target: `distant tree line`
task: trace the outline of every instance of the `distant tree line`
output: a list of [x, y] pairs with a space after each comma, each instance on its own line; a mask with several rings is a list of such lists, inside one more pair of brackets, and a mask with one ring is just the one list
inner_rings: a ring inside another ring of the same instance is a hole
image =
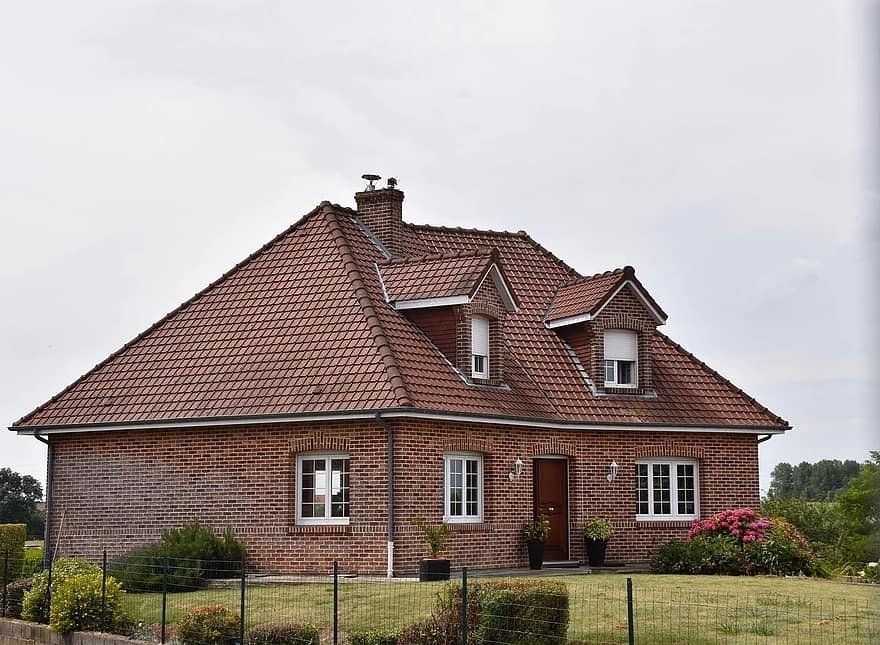
[[43, 500], [43, 490], [39, 481], [28, 475], [23, 476], [9, 468], [0, 468], [0, 524], [27, 524], [27, 538], [36, 539], [42, 539], [45, 525], [45, 513], [37, 509], [37, 503]]
[[[871, 459], [861, 464], [849, 460], [845, 462], [824, 460], [815, 464], [802, 463], [793, 468], [788, 464], [779, 464], [774, 470], [770, 492], [760, 507], [765, 515], [783, 517], [796, 526], [830, 567], [839, 569], [858, 568], [860, 564], [880, 559], [880, 451], [870, 451]], [[855, 474], [849, 476], [851, 463], [857, 466]]]
[[802, 462], [795, 466], [785, 462], [777, 464], [771, 474], [771, 484], [768, 493], [769, 498], [783, 497], [788, 498], [796, 498], [808, 501], [833, 501], [846, 489], [849, 483], [860, 471], [862, 465], [854, 460], [822, 460], [815, 463]]

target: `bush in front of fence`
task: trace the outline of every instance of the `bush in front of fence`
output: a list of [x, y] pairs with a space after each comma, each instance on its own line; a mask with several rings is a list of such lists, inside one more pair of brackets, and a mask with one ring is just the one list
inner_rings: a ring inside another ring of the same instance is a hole
[[400, 635], [398, 632], [378, 629], [351, 631], [347, 633], [347, 641], [348, 645], [397, 645], [402, 642], [399, 639]]
[[33, 584], [32, 578], [21, 578], [9, 582], [6, 586], [6, 602], [4, 614], [5, 617], [18, 619], [21, 618], [23, 598], [26, 592], [32, 588]]
[[61, 582], [52, 596], [49, 623], [50, 628], [61, 633], [73, 631], [101, 631], [122, 634], [134, 621], [123, 609], [123, 592], [119, 583], [111, 577], [105, 579], [102, 599], [102, 573], [91, 571], [71, 576]]
[[[291, 622], [280, 622], [278, 623], [269, 623], [257, 626], [248, 631], [245, 640], [249, 645], [319, 645], [319, 630], [315, 625]], [[370, 642], [364, 641], [359, 645], [375, 645]], [[395, 645], [397, 640], [393, 640], [390, 645]], [[349, 635], [349, 644], [353, 642]]]
[[240, 618], [238, 614], [222, 606], [204, 606], [194, 608], [182, 616], [176, 626], [176, 638], [180, 645], [225, 645], [231, 641], [238, 639], [240, 632]]
[[[22, 606], [22, 618], [27, 621], [45, 624], [49, 624], [49, 571], [43, 571], [34, 575], [32, 588], [24, 594]], [[96, 573], [100, 579], [101, 569], [81, 558], [60, 558], [52, 563], [51, 584], [51, 593], [53, 598], [61, 584], [67, 579], [80, 574], [89, 573]]]

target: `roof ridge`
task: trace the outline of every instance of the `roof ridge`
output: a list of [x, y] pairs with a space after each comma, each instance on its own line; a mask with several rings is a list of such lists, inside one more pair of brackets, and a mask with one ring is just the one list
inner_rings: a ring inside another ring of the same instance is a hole
[[655, 330], [655, 333], [664, 339], [674, 347], [685, 354], [689, 358], [697, 364], [707, 373], [718, 378], [726, 385], [730, 387], [741, 396], [774, 418], [789, 429], [793, 428], [790, 423], [759, 402], [743, 390], [717, 371], [709, 366], [681, 345], [659, 330]]
[[347, 277], [365, 317], [371, 337], [381, 358], [399, 406], [404, 407], [412, 407], [413, 403], [407, 389], [402, 375], [370, 296], [364, 284], [361, 273], [348, 242], [346, 235], [337, 217], [336, 207], [328, 202], [323, 202], [321, 206], [330, 234], [343, 262]]
[[385, 259], [377, 263], [381, 266], [396, 265], [411, 263], [435, 261], [474, 257], [482, 257], [491, 258], [493, 255], [494, 247], [486, 247], [473, 250], [467, 250], [428, 254], [417, 256], [409, 256]]
[[255, 259], [293, 231], [330, 202], [324, 201], [304, 215], [291, 225], [228, 270], [215, 280], [179, 305], [132, 339], [83, 374], [48, 400], [14, 422], [11, 427], [16, 427], [23, 423], [55, 402], [78, 385], [83, 381], [140, 341], [216, 287], [240, 269]]
[[581, 276], [572, 280], [564, 285], [562, 286], [573, 286], [579, 284], [588, 282], [599, 278], [608, 277], [615, 275], [625, 275], [628, 269], [632, 272], [634, 272], [633, 267], [626, 265], [624, 267], [620, 267], [591, 275], [592, 276]]

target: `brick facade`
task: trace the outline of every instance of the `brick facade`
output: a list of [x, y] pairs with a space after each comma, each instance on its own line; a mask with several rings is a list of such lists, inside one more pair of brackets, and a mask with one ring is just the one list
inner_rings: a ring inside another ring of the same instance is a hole
[[[50, 548], [58, 544], [59, 554], [82, 554], [96, 561], [105, 546], [112, 558], [140, 544], [158, 539], [162, 530], [196, 519], [219, 530], [230, 527], [246, 542], [252, 567], [267, 572], [327, 572], [336, 558], [344, 570], [380, 574], [386, 571], [387, 507], [386, 434], [378, 422], [358, 421], [59, 435], [51, 437], [54, 453]], [[586, 516], [610, 516], [617, 531], [609, 545], [608, 560], [620, 562], [645, 561], [660, 542], [687, 534], [688, 522], [636, 522], [634, 514], [634, 460], [649, 457], [685, 457], [699, 460], [700, 512], [703, 518], [726, 508], [758, 504], [757, 438], [752, 434], [632, 431], [553, 431], [495, 425], [444, 423], [432, 420], [396, 419], [393, 423], [395, 438], [395, 574], [411, 574], [426, 551], [419, 532], [408, 521], [417, 514], [438, 522], [443, 514], [443, 454], [455, 450], [482, 454], [484, 470], [484, 516], [481, 524], [456, 525], [446, 553], [455, 566], [479, 568], [526, 566], [527, 558], [519, 529], [532, 515], [533, 457], [558, 454], [568, 459], [570, 558], [584, 560], [580, 528]], [[314, 451], [343, 451], [349, 454], [351, 467], [351, 514], [349, 526], [297, 526], [295, 520], [296, 455]], [[521, 477], [512, 483], [508, 476], [517, 457], [525, 463]], [[612, 459], [620, 465], [618, 478], [609, 484], [605, 476]]]

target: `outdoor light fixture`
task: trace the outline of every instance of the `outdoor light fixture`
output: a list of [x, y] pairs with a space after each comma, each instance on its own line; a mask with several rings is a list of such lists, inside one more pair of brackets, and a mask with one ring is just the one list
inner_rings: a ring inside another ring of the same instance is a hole
[[509, 473], [509, 477], [510, 481], [514, 481], [520, 477], [524, 464], [520, 458], [517, 458], [514, 463], [513, 467], [513, 471]]
[[609, 471], [606, 476], [607, 482], [613, 482], [616, 478], [618, 471], [618, 465], [616, 461], [612, 461], [609, 465], [608, 469]]

